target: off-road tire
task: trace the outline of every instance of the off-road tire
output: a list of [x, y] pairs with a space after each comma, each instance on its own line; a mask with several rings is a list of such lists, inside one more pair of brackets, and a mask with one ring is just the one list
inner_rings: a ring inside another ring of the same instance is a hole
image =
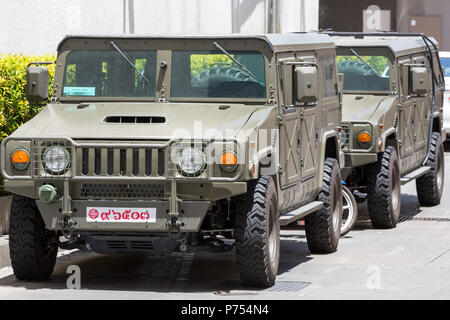
[[192, 85], [201, 86], [205, 86], [211, 83], [219, 83], [229, 81], [254, 81], [254, 79], [249, 75], [245, 72], [238, 68], [234, 67], [211, 67], [213, 68], [207, 69], [194, 77], [191, 81]]
[[274, 285], [278, 270], [280, 249], [280, 234], [279, 211], [277, 191], [272, 177], [268, 176], [264, 176], [248, 183], [248, 190], [246, 194], [236, 199], [236, 215], [235, 219], [236, 239], [236, 252], [241, 281], [244, 285], [258, 287], [269, 287]]
[[305, 217], [305, 230], [308, 246], [311, 253], [331, 253], [336, 252], [341, 232], [342, 210], [342, 190], [340, 170], [339, 165], [336, 159], [327, 158], [324, 163], [323, 184], [317, 200], [323, 202], [324, 206], [319, 210]]
[[45, 280], [49, 278], [54, 268], [58, 248], [56, 233], [46, 229], [35, 200], [14, 194], [11, 205], [9, 233], [9, 243], [11, 264], [16, 278], [20, 280], [31, 281]]
[[371, 221], [374, 228], [384, 229], [395, 228], [400, 214], [401, 200], [401, 190], [399, 164], [396, 150], [393, 146], [388, 146], [383, 153], [378, 154], [378, 161], [368, 167], [367, 180], [367, 190], [368, 210]]
[[[349, 188], [343, 185], [342, 187], [343, 199], [347, 201], [343, 201], [343, 215], [341, 231], [341, 237], [345, 235], [352, 230], [358, 219], [358, 209], [356, 201], [354, 196]], [[346, 218], [350, 220], [344, 223], [345, 214], [346, 206], [349, 206], [348, 210], [350, 210]], [[348, 196], [348, 200], [344, 198]]]
[[425, 165], [431, 167], [431, 170], [426, 174], [416, 180], [416, 188], [419, 201], [422, 206], [434, 206], [439, 204], [443, 193], [444, 177], [444, 153], [441, 136], [438, 132], [433, 132], [431, 138], [430, 154]]

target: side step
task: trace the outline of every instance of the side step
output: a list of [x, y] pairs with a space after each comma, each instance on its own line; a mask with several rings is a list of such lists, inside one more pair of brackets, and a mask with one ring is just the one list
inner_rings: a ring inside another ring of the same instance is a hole
[[403, 185], [412, 181], [418, 178], [427, 173], [431, 170], [431, 167], [425, 166], [423, 166], [408, 174], [400, 179], [401, 185]]
[[293, 222], [306, 216], [311, 213], [316, 211], [322, 208], [324, 204], [323, 202], [319, 201], [314, 201], [293, 211], [282, 215], [279, 218], [281, 226], [285, 226]]

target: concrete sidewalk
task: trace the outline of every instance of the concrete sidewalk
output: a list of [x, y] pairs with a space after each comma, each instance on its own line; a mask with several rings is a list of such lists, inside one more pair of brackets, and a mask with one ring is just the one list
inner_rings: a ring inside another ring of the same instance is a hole
[[0, 236], [0, 268], [10, 266], [11, 262], [10, 261], [9, 253], [8, 236]]

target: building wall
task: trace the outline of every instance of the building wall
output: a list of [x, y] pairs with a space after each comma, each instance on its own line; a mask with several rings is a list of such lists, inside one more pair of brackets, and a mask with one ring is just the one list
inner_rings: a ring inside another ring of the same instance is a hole
[[[0, 0], [0, 10], [3, 14], [0, 20], [0, 54], [7, 53], [40, 54], [54, 52], [59, 41], [67, 34], [99, 34], [103, 35], [128, 33], [145, 34], [203, 34], [254, 33], [304, 31], [318, 30], [318, 16], [319, 0], [94, 0]], [[270, 17], [270, 7], [274, 7], [274, 17]]]
[[446, 30], [450, 30], [450, 1], [446, 0], [397, 0], [398, 11], [397, 24], [397, 30], [400, 32], [408, 32], [409, 24], [409, 16], [440, 16], [442, 21], [441, 30], [441, 39], [440, 48], [444, 51], [450, 51], [450, 37], [446, 31]]

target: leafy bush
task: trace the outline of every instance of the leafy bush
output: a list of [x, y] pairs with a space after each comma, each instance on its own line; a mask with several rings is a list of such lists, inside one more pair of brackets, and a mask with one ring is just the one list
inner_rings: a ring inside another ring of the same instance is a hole
[[[38, 113], [43, 104], [30, 104], [26, 98], [26, 70], [28, 63], [39, 61], [55, 61], [55, 55], [34, 56], [12, 55], [0, 55], [0, 142], [24, 123]], [[53, 90], [54, 65], [48, 65], [49, 73], [49, 96], [50, 98]], [[0, 196], [6, 194], [3, 190], [3, 180], [0, 176]]]
[[[36, 56], [10, 55], [0, 55], [0, 142], [14, 131], [25, 122], [37, 114], [42, 106], [42, 104], [30, 104], [26, 98], [26, 70], [28, 63], [39, 61], [54, 61], [56, 57], [52, 55]], [[48, 65], [49, 73], [49, 98], [53, 89], [54, 65]]]

